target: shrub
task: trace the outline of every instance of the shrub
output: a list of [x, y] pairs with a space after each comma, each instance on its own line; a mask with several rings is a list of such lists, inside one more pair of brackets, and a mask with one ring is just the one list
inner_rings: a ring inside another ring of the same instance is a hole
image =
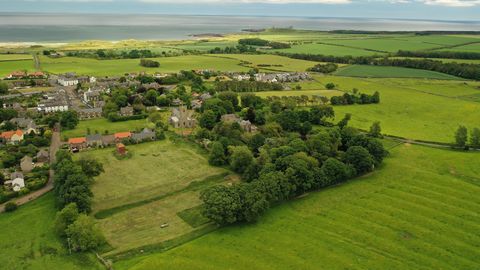
[[8, 202], [5, 206], [5, 212], [11, 212], [15, 211], [18, 207], [16, 203], [14, 202]]

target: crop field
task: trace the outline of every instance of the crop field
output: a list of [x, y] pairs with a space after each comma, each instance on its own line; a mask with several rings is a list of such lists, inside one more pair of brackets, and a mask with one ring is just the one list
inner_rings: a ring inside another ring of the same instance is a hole
[[479, 43], [469, 44], [467, 45], [450, 48], [442, 49], [445, 51], [456, 51], [469, 52], [473, 52], [480, 53], [480, 41]]
[[151, 269], [316, 269], [320, 267], [326, 269], [433, 269], [476, 269], [480, 263], [479, 241], [480, 217], [478, 211], [480, 186], [480, 154], [455, 152], [408, 145], [402, 145], [390, 150], [391, 154], [381, 169], [369, 175], [273, 208], [257, 224], [233, 226], [221, 229], [172, 250], [116, 262], [115, 269], [147, 270]]
[[6, 76], [14, 71], [22, 71], [27, 70], [25, 71], [30, 72], [35, 71], [33, 60], [18, 60], [14, 61], [0, 61], [0, 78], [2, 78]]
[[87, 131], [89, 128], [92, 134], [97, 133], [105, 134], [105, 131], [108, 131], [108, 134], [112, 134], [118, 132], [133, 131], [149, 127], [149, 123], [146, 119], [125, 121], [119, 122], [111, 122], [104, 118], [90, 120], [80, 121], [76, 128], [72, 130], [65, 130], [61, 132], [62, 139], [78, 137], [82, 137], [87, 135]]
[[48, 194], [19, 208], [15, 213], [0, 214], [0, 226], [3, 230], [0, 234], [0, 248], [3, 252], [0, 253], [0, 268], [6, 270], [28, 269], [35, 270], [51, 269], [86, 270], [101, 270], [105, 268], [90, 254], [69, 255], [67, 250], [54, 233], [54, 222], [56, 211], [53, 194]]
[[296, 59], [275, 55], [253, 55], [231, 54], [219, 56], [213, 55], [210, 56], [221, 59], [230, 60], [236, 60], [250, 62], [249, 67], [256, 67], [260, 69], [267, 70], [281, 71], [294, 72], [296, 71], [301, 72], [305, 72], [309, 68], [314, 66], [319, 63], [317, 62]]
[[424, 78], [435, 79], [454, 80], [459, 78], [454, 76], [438, 72], [408, 68], [401, 67], [381, 66], [354, 65], [353, 65], [344, 67], [335, 72], [335, 75], [341, 76], [356, 77], [362, 77], [385, 78]]
[[[216, 57], [190, 55], [186, 56], [157, 58], [153, 60], [160, 61], [160, 68], [147, 68], [139, 66], [140, 59], [103, 60], [70, 57], [56, 58], [41, 57], [41, 65], [43, 70], [56, 74], [68, 72], [75, 72], [78, 74], [83, 74], [99, 76], [119, 76], [127, 73], [145, 71], [151, 73], [157, 72], [174, 73], [184, 70], [207, 69], [225, 71], [248, 71], [248, 68], [239, 65], [240, 61], [232, 59], [224, 59]], [[1, 65], [0, 70], [1, 73]]]
[[32, 55], [26, 54], [0, 54], [0, 61], [9, 61], [26, 60], [32, 60]]
[[455, 62], [457, 63], [476, 64], [480, 64], [480, 60], [474, 59], [455, 59], [437, 58], [423, 58], [405, 57], [388, 57], [391, 59], [410, 59], [414, 60], [427, 59], [436, 61], [440, 61], [444, 63], [451, 63]]
[[315, 54], [323, 55], [344, 56], [348, 55], [353, 56], [366, 56], [378, 54], [380, 55], [384, 53], [365, 50], [361, 48], [355, 48], [340, 46], [326, 44], [314, 43], [306, 43], [299, 45], [292, 45], [292, 47], [287, 49], [280, 49], [275, 51], [287, 53]]
[[190, 183], [201, 181], [207, 178], [224, 173], [225, 169], [209, 166], [205, 157], [196, 152], [195, 148], [166, 140], [161, 141], [128, 146], [127, 150], [134, 156], [124, 160], [117, 160], [113, 154], [114, 149], [110, 148], [85, 152], [77, 156], [90, 156], [96, 158], [105, 165], [105, 172], [95, 179], [95, 183], [92, 188], [94, 195], [93, 207], [95, 211], [108, 209], [163, 195], [186, 188]]
[[202, 41], [198, 41], [200, 42], [189, 43], [176, 45], [173, 47], [178, 49], [185, 50], [192, 50], [203, 51], [205, 52], [214, 49], [218, 47], [224, 49], [222, 48], [229, 47], [234, 47], [238, 45], [238, 43], [234, 41], [207, 41], [209, 42]]
[[341, 119], [346, 112], [353, 115], [350, 125], [367, 130], [373, 122], [380, 121], [383, 133], [414, 139], [444, 142], [453, 142], [453, 135], [459, 124], [470, 128], [478, 127], [479, 123], [480, 102], [462, 100], [463, 95], [469, 96], [479, 92], [479, 84], [475, 82], [445, 81], [414, 79], [367, 79], [330, 76], [326, 77], [318, 77], [317, 80], [323, 85], [329, 82], [334, 82], [339, 90], [350, 91], [355, 87], [362, 92], [371, 94], [375, 91], [379, 91], [381, 99], [380, 104], [341, 106], [335, 106], [337, 120]]

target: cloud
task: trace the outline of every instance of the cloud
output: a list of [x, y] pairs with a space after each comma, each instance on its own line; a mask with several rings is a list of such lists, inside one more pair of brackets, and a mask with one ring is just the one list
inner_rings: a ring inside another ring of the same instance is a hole
[[138, 2], [149, 3], [218, 3], [241, 4], [261, 3], [272, 4], [294, 4], [298, 3], [307, 4], [348, 4], [352, 2], [351, 0], [178, 0], [174, 1], [170, 0], [138, 0]]
[[480, 5], [480, 0], [424, 0], [423, 2], [428, 5], [436, 5], [454, 7], [471, 7]]

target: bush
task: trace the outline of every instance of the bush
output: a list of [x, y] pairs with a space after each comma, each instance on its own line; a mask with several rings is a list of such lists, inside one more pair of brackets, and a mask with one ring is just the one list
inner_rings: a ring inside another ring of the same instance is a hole
[[160, 63], [156, 61], [145, 59], [141, 59], [140, 64], [141, 66], [151, 68], [156, 68], [160, 67]]
[[11, 212], [15, 211], [18, 207], [16, 203], [14, 202], [8, 202], [5, 206], [5, 212]]

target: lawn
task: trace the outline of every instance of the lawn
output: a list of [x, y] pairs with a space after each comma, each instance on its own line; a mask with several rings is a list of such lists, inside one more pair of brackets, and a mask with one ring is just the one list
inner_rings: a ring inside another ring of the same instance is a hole
[[327, 96], [325, 97], [339, 96], [344, 94], [345, 93], [340, 91], [334, 90], [287, 90], [285, 91], [271, 91], [255, 92], [256, 95], [261, 97], [264, 98], [272, 96], [280, 96], [278, 97], [287, 96], [300, 96], [305, 95], [310, 97], [313, 96]]
[[131, 159], [117, 160], [113, 155], [113, 148], [84, 152], [77, 156], [94, 157], [104, 164], [105, 172], [96, 178], [92, 190], [94, 194], [93, 209], [96, 211], [109, 209], [164, 195], [184, 189], [194, 182], [202, 181], [209, 177], [226, 173], [224, 169], [210, 166], [205, 157], [197, 152], [196, 148], [180, 143], [176, 143], [169, 140], [127, 146], [127, 150], [133, 155]]
[[20, 60], [16, 61], [0, 61], [0, 78], [2, 78], [6, 76], [14, 71], [22, 71], [27, 70], [25, 71], [30, 72], [35, 71], [33, 60]]
[[351, 56], [367, 56], [377, 54], [381, 55], [382, 53], [379, 52], [369, 51], [362, 49], [340, 46], [324, 44], [312, 43], [304, 43], [306, 44], [294, 45], [290, 48], [286, 49], [275, 50], [275, 51], [287, 53], [313, 54], [323, 55], [344, 56], [350, 55]]
[[375, 91], [379, 91], [381, 99], [380, 104], [340, 106], [335, 106], [337, 122], [347, 113], [352, 113], [351, 125], [367, 130], [373, 122], [380, 121], [383, 133], [415, 139], [444, 142], [454, 142], [453, 134], [459, 125], [464, 125], [470, 128], [479, 127], [480, 111], [480, 103], [459, 99], [465, 95], [469, 96], [480, 91], [478, 83], [472, 82], [415, 79], [370, 79], [329, 76], [316, 78], [322, 85], [331, 82], [336, 84], [338, 89], [345, 91], [351, 91], [354, 87], [362, 92], [371, 94]]
[[480, 186], [480, 154], [455, 152], [408, 145], [402, 145], [390, 150], [391, 154], [381, 169], [367, 176], [351, 181], [340, 186], [330, 188], [273, 208], [257, 223], [249, 225], [238, 225], [221, 229], [172, 250], [116, 262], [115, 269], [145, 270], [150, 269], [366, 269], [477, 269], [480, 264], [480, 236], [477, 232], [480, 228], [480, 216], [478, 212]]
[[384, 66], [353, 65], [345, 67], [341, 68], [334, 74], [340, 76], [357, 77], [392, 78], [418, 78], [441, 79], [449, 80], [454, 79], [460, 79], [454, 76], [442, 73], [432, 71], [416, 69], [400, 67]]
[[64, 246], [57, 237], [54, 232], [53, 224], [56, 212], [53, 194], [51, 193], [38, 199], [19, 208], [16, 212], [5, 214], [0, 214], [0, 226], [2, 229], [0, 236], [0, 269], [9, 270], [28, 269], [32, 270], [55, 269], [82, 270], [86, 269], [91, 270], [96, 269], [100, 270], [105, 269], [97, 260], [94, 256], [88, 254], [78, 255], [69, 255]]
[[87, 135], [87, 129], [89, 128], [92, 133], [99, 133], [104, 134], [106, 130], [110, 134], [118, 132], [133, 131], [141, 129], [150, 126], [147, 119], [134, 120], [118, 122], [111, 122], [104, 118], [100, 118], [98, 119], [80, 121], [76, 128], [72, 130], [65, 130], [61, 132], [62, 139], [78, 137], [82, 137]]
[[188, 56], [170, 57], [152, 59], [161, 63], [159, 68], [147, 68], [139, 66], [140, 59], [100, 60], [85, 58], [79, 58], [71, 57], [55, 58], [41, 57], [41, 65], [43, 70], [56, 74], [68, 72], [74, 72], [81, 74], [100, 76], [107, 76], [122, 75], [126, 73], [145, 71], [151, 73], [157, 72], [170, 73], [174, 73], [185, 70], [207, 69], [225, 71], [248, 71], [248, 68], [240, 66], [240, 61], [237, 60], [197, 55], [186, 55]]

